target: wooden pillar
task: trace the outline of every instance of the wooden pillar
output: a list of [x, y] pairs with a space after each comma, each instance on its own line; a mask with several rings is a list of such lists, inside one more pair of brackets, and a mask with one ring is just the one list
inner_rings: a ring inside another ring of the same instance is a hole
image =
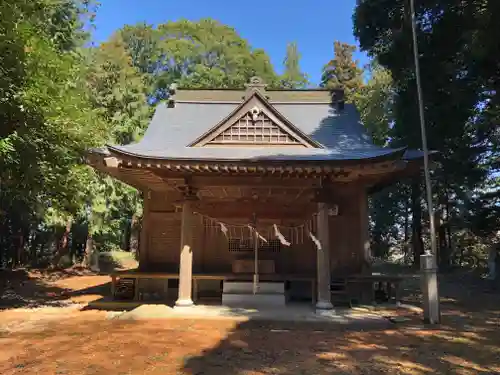
[[142, 226], [140, 235], [139, 254], [139, 269], [143, 270], [147, 269], [148, 265], [149, 238], [150, 207], [151, 194], [149, 190], [143, 191], [143, 211]]
[[179, 283], [178, 298], [175, 305], [179, 307], [188, 307], [193, 305], [192, 294], [192, 277], [193, 255], [193, 237], [192, 233], [193, 221], [193, 210], [192, 205], [193, 201], [193, 197], [186, 196], [182, 204], [181, 229], [181, 242], [179, 272]]
[[330, 254], [329, 231], [329, 207], [327, 203], [323, 202], [318, 202], [317, 233], [318, 239], [321, 244], [321, 248], [317, 250], [317, 299], [316, 308], [324, 310], [332, 309], [330, 286]]

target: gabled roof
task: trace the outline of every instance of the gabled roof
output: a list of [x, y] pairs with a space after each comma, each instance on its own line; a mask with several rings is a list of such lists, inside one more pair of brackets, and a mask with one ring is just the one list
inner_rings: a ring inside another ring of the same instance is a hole
[[[276, 129], [289, 138], [294, 140], [294, 143], [300, 144], [306, 147], [322, 147], [321, 144], [310, 138], [305, 134], [284, 116], [273, 106], [269, 102], [259, 91], [253, 91], [247, 98], [221, 121], [189, 145], [189, 147], [202, 146], [214, 141], [218, 136], [234, 126], [243, 117], [252, 116], [249, 112], [254, 111], [257, 118], [262, 117], [267, 119], [273, 124]], [[259, 143], [257, 142], [247, 143], [249, 147]], [[268, 144], [272, 144], [272, 140]]]
[[[405, 148], [392, 149], [375, 146], [365, 131], [356, 108], [351, 104], [344, 104], [340, 93], [333, 95], [327, 90], [286, 90], [281, 91], [235, 90], [177, 90], [173, 99], [168, 103], [159, 104], [144, 137], [137, 143], [124, 146], [108, 146], [104, 153], [121, 154], [149, 159], [240, 161], [238, 160], [327, 161], [341, 161], [388, 158], [401, 158], [405, 152]], [[266, 108], [267, 113], [271, 113], [278, 118], [283, 129], [297, 136], [311, 147], [297, 147], [297, 145], [261, 146], [254, 145], [238, 147], [214, 144], [209, 147], [198, 147], [200, 142], [222, 126], [230, 126], [229, 122], [224, 122], [239, 111], [252, 98], [257, 98]]]

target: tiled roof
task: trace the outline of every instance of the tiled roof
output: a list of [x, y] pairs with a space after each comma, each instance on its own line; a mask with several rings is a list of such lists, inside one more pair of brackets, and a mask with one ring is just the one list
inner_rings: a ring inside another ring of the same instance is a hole
[[330, 93], [324, 90], [266, 90], [261, 92], [263, 101], [267, 101], [290, 123], [300, 132], [322, 146], [317, 148], [309, 147], [258, 145], [235, 147], [221, 145], [206, 147], [189, 147], [196, 139], [210, 131], [241, 105], [252, 91], [224, 90], [176, 90], [173, 105], [162, 103], [158, 105], [152, 120], [142, 139], [137, 143], [124, 146], [108, 146], [104, 152], [121, 153], [143, 158], [160, 159], [224, 160], [278, 160], [339, 161], [373, 159], [404, 156], [409, 159], [420, 158], [422, 154], [417, 151], [407, 151], [403, 148], [394, 149], [377, 147], [365, 131], [356, 108], [352, 104], [332, 105], [332, 101], [337, 104], [343, 100], [341, 92]]
[[[239, 90], [220, 89], [216, 90], [198, 89], [180, 89], [175, 92], [175, 102], [235, 102], [240, 103], [245, 96], [245, 91]], [[290, 102], [297, 103], [324, 103], [329, 104], [332, 100], [332, 93], [328, 90], [321, 89], [311, 90], [270, 90], [266, 89], [264, 94], [269, 101], [273, 103], [286, 103]], [[340, 91], [335, 93], [338, 97], [343, 95]]]
[[324, 148], [299, 148], [291, 146], [263, 147], [254, 146], [248, 147], [185, 147], [192, 141], [209, 130], [236, 108], [239, 104], [223, 103], [186, 103], [180, 102], [170, 109], [166, 104], [160, 103], [144, 136], [139, 143], [122, 146], [108, 146], [111, 151], [148, 158], [169, 159], [207, 159], [230, 160], [256, 159], [297, 160], [355, 160], [380, 157], [400, 153], [402, 149], [383, 148], [373, 145], [369, 136], [365, 133], [357, 112], [353, 105], [346, 104], [341, 112], [327, 104], [308, 104], [304, 103], [274, 104], [275, 108], [301, 131], [324, 146]]

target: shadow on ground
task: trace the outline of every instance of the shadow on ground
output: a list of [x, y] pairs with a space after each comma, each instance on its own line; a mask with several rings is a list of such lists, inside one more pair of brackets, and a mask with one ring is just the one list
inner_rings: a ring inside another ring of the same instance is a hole
[[75, 302], [85, 302], [89, 299], [94, 299], [104, 295], [109, 294], [110, 286], [109, 282], [102, 283], [96, 286], [94, 281], [89, 287], [85, 287], [85, 277], [94, 277], [95, 275], [84, 269], [72, 269], [47, 271], [20, 269], [15, 270], [4, 270], [0, 271], [0, 310], [15, 308], [34, 308], [44, 306], [63, 306]]
[[[7, 375], [19, 373], [28, 374], [156, 374], [241, 375], [274, 374], [286, 375], [307, 374], [394, 374], [417, 375], [450, 374], [500, 374], [500, 338], [498, 331], [500, 324], [500, 292], [489, 289], [489, 284], [483, 280], [453, 274], [440, 277], [440, 292], [442, 303], [442, 325], [428, 328], [421, 323], [421, 315], [411, 315], [408, 322], [388, 326], [344, 326], [336, 324], [280, 322], [188, 319], [146, 320], [141, 321], [105, 319], [105, 313], [75, 311], [61, 318], [48, 322], [37, 330], [20, 330], [0, 335], [0, 373]], [[107, 283], [92, 284], [84, 285], [85, 276], [58, 280], [57, 288], [27, 274], [20, 273], [15, 275], [19, 284], [41, 293], [40, 301], [52, 300], [63, 301], [110, 290]], [[420, 304], [419, 284], [413, 280], [405, 286], [407, 298], [405, 302]], [[49, 293], [55, 293], [60, 297], [52, 297]]]
[[0, 354], [0, 373], [7, 375], [18, 373], [29, 374], [140, 374], [254, 375], [271, 374], [289, 375], [306, 374], [402, 374], [413, 375], [446, 374], [497, 374], [500, 370], [498, 362], [500, 341], [493, 325], [486, 320], [479, 324], [479, 319], [474, 319], [475, 327], [463, 329], [447, 319], [441, 327], [434, 329], [412, 325], [395, 326], [391, 329], [363, 328], [344, 328], [338, 325], [326, 324], [246, 321], [184, 319], [137, 321], [126, 321], [82, 318], [82, 312], [63, 321], [50, 322], [44, 329], [37, 332], [15, 332], [0, 339], [10, 341]]
[[[420, 374], [500, 374], [500, 339], [498, 332], [500, 325], [500, 294], [490, 294], [486, 284], [465, 282], [462, 276], [450, 275], [441, 279], [442, 321], [441, 326], [426, 326], [421, 323], [421, 316], [415, 316], [406, 323], [396, 324], [390, 329], [372, 329], [365, 327], [353, 327], [340, 330], [338, 326], [284, 325], [260, 325], [253, 321], [240, 323], [216, 346], [188, 359], [182, 369], [190, 374], [203, 374], [207, 375], [223, 373], [229, 375], [254, 374], [278, 374], [282, 375], [311, 374]], [[410, 295], [412, 302], [421, 302], [419, 292], [414, 290]]]

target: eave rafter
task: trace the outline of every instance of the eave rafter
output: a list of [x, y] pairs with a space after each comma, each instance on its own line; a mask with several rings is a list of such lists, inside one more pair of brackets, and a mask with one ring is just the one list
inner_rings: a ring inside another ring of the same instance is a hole
[[[399, 160], [387, 160], [376, 162], [363, 161], [346, 165], [341, 165], [324, 162], [297, 162], [293, 165], [274, 162], [259, 162], [239, 161], [235, 162], [195, 161], [152, 160], [133, 157], [127, 157], [105, 156], [107, 157], [94, 158], [90, 164], [107, 173], [122, 180], [130, 185], [140, 188], [146, 187], [155, 190], [175, 190], [181, 193], [186, 185], [191, 185], [200, 187], [226, 186], [237, 183], [239, 185], [261, 185], [270, 188], [283, 186], [283, 179], [287, 179], [286, 185], [292, 185], [298, 188], [311, 188], [326, 180], [334, 182], [345, 183], [356, 181], [370, 185], [381, 177], [391, 174], [406, 168], [406, 162]], [[217, 183], [202, 180], [208, 178], [219, 177], [223, 180]], [[226, 178], [238, 176], [238, 179]], [[258, 180], [265, 177], [266, 181]]]
[[307, 176], [312, 178], [330, 176], [334, 179], [341, 179], [345, 178], [350, 179], [354, 176], [368, 175], [384, 173], [400, 169], [405, 167], [405, 162], [400, 160], [392, 160], [368, 163], [360, 160], [359, 164], [351, 163], [351, 165], [341, 166], [336, 165], [326, 162], [295, 162], [295, 165], [284, 165], [287, 161], [278, 162], [274, 161], [270, 163], [264, 161], [259, 163], [251, 161], [223, 162], [174, 161], [151, 161], [138, 158], [122, 159], [114, 157], [104, 159], [107, 166], [118, 168], [129, 169], [149, 170], [154, 172], [163, 171], [173, 176], [178, 172], [182, 177], [187, 174], [198, 175], [211, 175], [215, 174], [224, 175], [228, 175], [237, 174], [241, 176], [250, 175], [274, 175], [282, 177], [292, 176], [299, 177]]

